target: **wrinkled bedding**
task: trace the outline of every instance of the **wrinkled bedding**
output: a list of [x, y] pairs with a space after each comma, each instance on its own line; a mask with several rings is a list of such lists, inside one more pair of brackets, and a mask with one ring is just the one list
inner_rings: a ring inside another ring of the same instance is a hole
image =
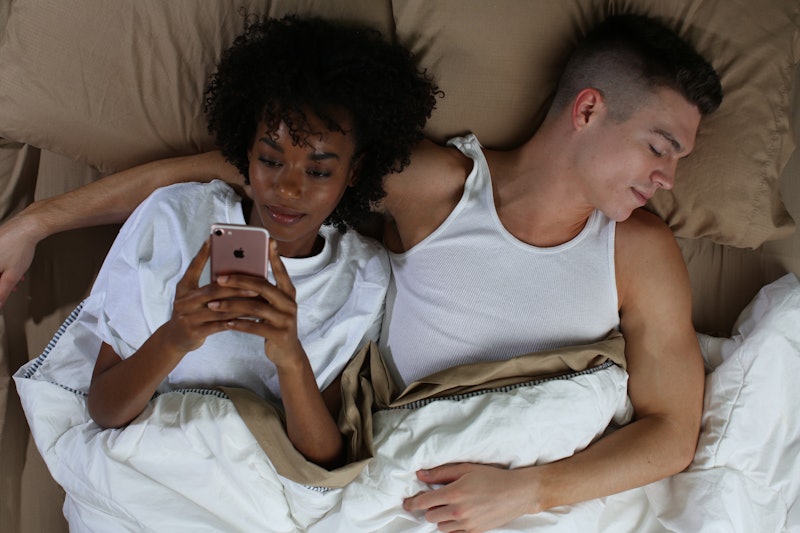
[[[627, 374], [613, 363], [568, 375], [376, 411], [372, 417], [374, 456], [345, 488], [331, 489], [297, 483], [279, 474], [224, 392], [204, 390], [178, 391], [159, 395], [126, 429], [100, 431], [86, 412], [85, 383], [54, 383], [51, 366], [60, 350], [76, 348], [61, 343], [71, 325], [69, 318], [42, 356], [22, 367], [14, 377], [36, 444], [53, 476], [67, 493], [64, 510], [72, 531], [344, 531], [435, 531], [433, 526], [401, 509], [402, 499], [426, 488], [413, 474], [417, 469], [455, 461], [486, 461], [511, 467], [555, 460], [582, 449], [614, 425], [623, 423], [631, 416], [626, 391]], [[503, 531], [751, 531], [800, 532], [800, 509], [796, 503], [800, 481], [800, 399], [793, 381], [800, 373], [800, 281], [791, 274], [765, 287], [741, 316], [731, 339], [700, 337], [708, 368], [703, 428], [695, 461], [684, 473], [632, 491], [514, 520]]]

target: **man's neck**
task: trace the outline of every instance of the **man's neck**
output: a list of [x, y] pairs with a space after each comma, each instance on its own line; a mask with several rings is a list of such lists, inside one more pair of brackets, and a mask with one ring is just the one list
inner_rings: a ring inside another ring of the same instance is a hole
[[567, 242], [579, 234], [594, 210], [578, 193], [578, 187], [566, 167], [560, 163], [567, 159], [561, 157], [547, 143], [535, 138], [517, 149], [509, 152], [487, 152], [487, 158], [492, 178], [495, 206], [499, 217], [505, 228], [517, 238], [526, 243], [542, 247], [556, 246]]

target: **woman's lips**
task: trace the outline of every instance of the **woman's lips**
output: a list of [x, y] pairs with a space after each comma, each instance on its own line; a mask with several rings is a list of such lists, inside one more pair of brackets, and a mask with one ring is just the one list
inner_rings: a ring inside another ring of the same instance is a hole
[[266, 209], [271, 219], [278, 224], [287, 225], [291, 225], [300, 221], [303, 217], [304, 213], [291, 209], [279, 206], [266, 206]]

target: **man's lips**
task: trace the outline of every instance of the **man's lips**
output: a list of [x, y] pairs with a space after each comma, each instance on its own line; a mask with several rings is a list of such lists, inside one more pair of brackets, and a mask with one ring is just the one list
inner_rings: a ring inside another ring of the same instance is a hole
[[634, 188], [632, 188], [632, 190], [634, 194], [639, 201], [641, 205], [645, 205], [647, 202], [652, 196], [652, 194], [646, 194], [641, 192]]
[[269, 216], [272, 220], [279, 224], [288, 225], [294, 224], [300, 221], [305, 215], [304, 213], [288, 208], [280, 206], [268, 205], [266, 209]]

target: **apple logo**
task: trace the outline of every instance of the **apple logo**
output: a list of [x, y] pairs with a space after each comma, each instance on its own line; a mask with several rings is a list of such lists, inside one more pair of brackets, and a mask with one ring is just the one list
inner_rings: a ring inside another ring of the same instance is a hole
[[235, 249], [233, 253], [235, 257], [241, 259], [245, 257], [244, 250], [241, 248]]

